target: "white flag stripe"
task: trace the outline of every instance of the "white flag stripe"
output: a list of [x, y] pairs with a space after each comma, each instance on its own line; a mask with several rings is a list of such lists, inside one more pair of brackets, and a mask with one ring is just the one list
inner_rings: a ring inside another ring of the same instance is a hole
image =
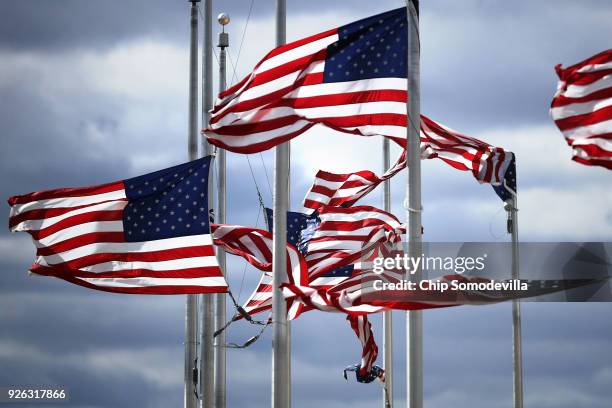
[[163, 286], [192, 286], [215, 287], [220, 287], [227, 286], [223, 277], [209, 277], [187, 278], [163, 278], [141, 277], [135, 278], [77, 278], [83, 281], [103, 287], [140, 287]]
[[60, 215], [41, 219], [35, 218], [25, 220], [15, 225], [12, 229], [14, 231], [37, 231], [54, 225], [58, 222], [76, 215], [99, 211], [116, 211], [123, 210], [128, 203], [125, 199], [118, 201], [110, 201], [81, 208], [76, 209]]
[[138, 269], [145, 269], [155, 271], [166, 271], [187, 269], [212, 267], [217, 265], [217, 261], [215, 256], [202, 256], [198, 257], [176, 259], [165, 261], [150, 262], [138, 261], [127, 262], [117, 261], [106, 262], [80, 268], [79, 269], [85, 272], [93, 272], [98, 273], [102, 272], [131, 270]]
[[571, 98], [577, 98], [586, 96], [598, 91], [612, 87], [612, 75], [605, 75], [604, 77], [590, 84], [586, 85], [569, 85], [564, 92], [564, 96]]
[[82, 257], [99, 253], [143, 253], [192, 247], [205, 246], [213, 245], [209, 234], [205, 235], [195, 235], [141, 242], [103, 243], [97, 243], [81, 246], [77, 248], [60, 253], [43, 257], [48, 265], [55, 265], [64, 262], [68, 262]]
[[57, 244], [66, 240], [90, 233], [103, 232], [123, 232], [123, 221], [95, 221], [92, 222], [80, 224], [60, 230], [44, 238], [39, 239], [36, 243], [36, 247], [41, 248]]
[[575, 103], [567, 105], [561, 107], [557, 107], [551, 108], [551, 115], [557, 120], [563, 119], [574, 116], [579, 115], [591, 113], [609, 106], [612, 106], [612, 98], [603, 99], [587, 102], [579, 103]]
[[295, 132], [305, 128], [311, 126], [310, 122], [303, 120], [297, 120], [297, 121], [289, 125], [274, 129], [274, 130], [255, 133], [250, 134], [244, 137], [230, 136], [223, 139], [223, 140], [229, 142], [231, 138], [232, 146], [243, 147], [267, 141], [271, 139], [281, 138], [285, 136], [289, 133]]
[[394, 90], [407, 91], [406, 80], [401, 78], [375, 78], [371, 79], [352, 81], [338, 82], [304, 85], [289, 93], [283, 98], [291, 98], [289, 99], [342, 94], [378, 90]]
[[[568, 130], [562, 132], [567, 139], [571, 139], [577, 142], [584, 138], [590, 138], [599, 134], [603, 134], [612, 133], [612, 117], [611, 119], [599, 122], [595, 124], [585, 126], [581, 126]], [[593, 139], [594, 141], [603, 139]]]
[[612, 69], [612, 62], [606, 62], [608, 63], [596, 64], [592, 64], [586, 65], [580, 68], [577, 72], [586, 73], [591, 72], [595, 72], [605, 70]]
[[288, 63], [297, 59], [312, 55], [324, 49], [329, 45], [339, 40], [337, 34], [332, 34], [332, 35], [310, 42], [272, 57], [264, 61], [254, 72], [261, 73]]
[[[602, 138], [596, 136], [592, 136], [587, 139], [579, 140], [575, 141], [573, 145], [575, 147], [579, 147], [589, 145], [595, 145], [603, 149], [608, 151], [612, 151], [612, 139], [608, 139]], [[612, 156], [609, 158], [612, 159]]]
[[124, 189], [90, 196], [67, 197], [61, 198], [54, 198], [29, 202], [21, 204], [14, 204], [11, 209], [11, 217], [22, 213], [28, 211], [53, 207], [56, 208], [67, 208], [91, 204], [96, 204], [105, 201], [109, 201], [126, 199], [125, 191]]

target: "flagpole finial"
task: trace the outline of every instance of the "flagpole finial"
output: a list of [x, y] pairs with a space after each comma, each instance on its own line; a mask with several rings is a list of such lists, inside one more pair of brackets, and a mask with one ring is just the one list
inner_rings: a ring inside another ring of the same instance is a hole
[[220, 13], [217, 18], [218, 21], [220, 25], [225, 26], [229, 24], [230, 22], [230, 17], [228, 13]]

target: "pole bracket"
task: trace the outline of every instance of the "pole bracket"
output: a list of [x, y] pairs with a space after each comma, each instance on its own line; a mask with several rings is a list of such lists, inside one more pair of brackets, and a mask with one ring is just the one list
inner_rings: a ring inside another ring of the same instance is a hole
[[410, 212], [416, 213], [420, 213], [423, 212], [423, 208], [422, 205], [420, 209], [415, 209], [409, 206], [408, 200], [404, 200], [403, 205], [404, 209]]

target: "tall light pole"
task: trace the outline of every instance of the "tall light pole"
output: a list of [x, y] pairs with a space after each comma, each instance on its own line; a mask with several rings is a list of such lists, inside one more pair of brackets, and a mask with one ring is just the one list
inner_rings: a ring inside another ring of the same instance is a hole
[[[198, 58], [198, 4], [200, 0], [191, 0], [190, 33], [189, 76], [188, 115], [188, 154], [189, 160], [197, 160], [198, 150], [197, 144], [198, 126], [197, 110], [198, 106]], [[195, 408], [197, 404], [196, 394], [195, 392], [197, 380], [196, 352], [197, 342], [197, 295], [189, 294], [186, 301], [185, 341], [184, 382], [184, 408]]]
[[[226, 408], [226, 338], [224, 330], [218, 331], [225, 325], [226, 319], [226, 293], [219, 293], [215, 295], [215, 331], [220, 333], [215, 337], [214, 348], [214, 408]], [[223, 149], [218, 149], [216, 158], [218, 173], [217, 198], [217, 221], [220, 225], [226, 223], [226, 151]], [[219, 56], [219, 92], [223, 91], [227, 88], [226, 79], [226, 49], [229, 45], [229, 35], [224, 31], [225, 27], [230, 21], [229, 15], [225, 13], [220, 13], [217, 19], [222, 28], [218, 38]], [[219, 249], [217, 255], [218, 261], [222, 272], [225, 276], [227, 272], [226, 267], [226, 255], [223, 249]]]

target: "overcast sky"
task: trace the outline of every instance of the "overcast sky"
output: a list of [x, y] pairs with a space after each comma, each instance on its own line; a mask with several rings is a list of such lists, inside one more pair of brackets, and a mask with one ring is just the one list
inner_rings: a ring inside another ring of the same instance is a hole
[[[0, 6], [0, 121], [3, 131], [0, 153], [3, 197], [42, 189], [88, 185], [131, 177], [186, 160], [189, 12], [188, 1], [32, 1], [4, 0]], [[548, 116], [548, 108], [556, 87], [555, 63], [570, 65], [612, 46], [612, 7], [607, 0], [569, 1], [421, 0], [422, 78], [422, 111], [428, 116], [462, 132], [516, 152], [522, 241], [612, 241], [612, 174], [606, 169], [579, 165], [569, 160], [572, 154]], [[0, 386], [22, 385], [67, 387], [74, 407], [177, 407], [182, 403], [184, 297], [127, 296], [93, 292], [56, 280], [26, 275], [35, 251], [26, 234], [10, 235], [5, 229], [0, 235]], [[612, 306], [608, 304], [523, 304], [526, 407], [608, 407], [612, 394]], [[512, 393], [510, 304], [425, 312], [425, 395], [427, 407], [511, 407]], [[358, 362], [360, 349], [342, 315], [310, 312], [293, 323], [293, 399], [295, 407], [374, 407], [380, 399], [381, 386], [346, 383], [341, 376], [342, 367]], [[506, 241], [503, 205], [488, 185], [478, 185], [469, 173], [456, 171], [438, 160], [423, 162], [424, 239], [440, 241]], [[336, 171], [381, 170], [380, 140], [343, 135], [316, 127], [292, 143], [292, 207], [297, 211], [317, 169]], [[246, 31], [250, 0], [214, 2], [215, 12], [230, 12], [230, 55], [237, 67], [230, 83], [242, 78], [274, 44], [274, 1], [255, 1]], [[403, 5], [403, 1], [288, 1], [287, 40], [292, 40]], [[270, 399], [270, 332], [248, 350], [229, 350], [228, 389], [230, 407], [266, 407]], [[245, 156], [229, 154], [229, 223], [255, 225], [259, 212], [256, 191]], [[396, 407], [405, 407], [405, 318], [399, 311], [395, 315]], [[259, 273], [232, 258], [228, 277], [233, 291], [244, 301], [256, 283]], [[271, 205], [272, 152], [251, 156], [256, 182], [267, 205]], [[401, 204], [405, 191], [405, 172], [393, 178], [393, 213], [404, 219]], [[230, 341], [241, 342], [253, 335], [258, 328], [237, 324], [228, 333]], [[381, 198], [378, 189], [364, 202], [379, 205]], [[375, 331], [380, 346], [380, 318], [374, 315]]]

